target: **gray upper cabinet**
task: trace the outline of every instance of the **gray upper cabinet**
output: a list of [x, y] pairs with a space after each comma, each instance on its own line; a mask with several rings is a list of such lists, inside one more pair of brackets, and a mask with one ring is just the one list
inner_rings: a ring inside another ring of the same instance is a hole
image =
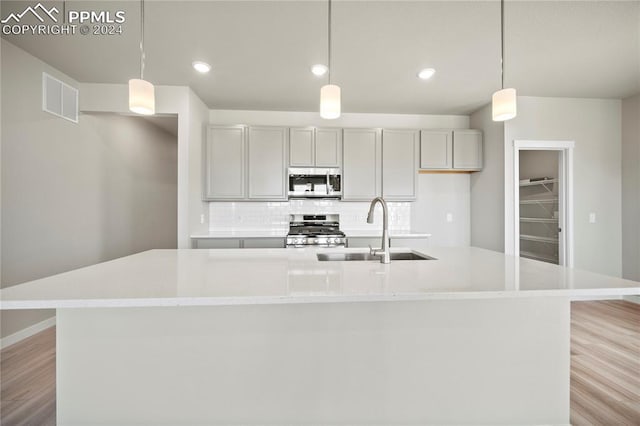
[[242, 199], [246, 198], [245, 171], [246, 127], [240, 126], [209, 126], [204, 149], [204, 190], [203, 199], [208, 200], [227, 200]]
[[451, 169], [453, 165], [452, 153], [453, 155], [452, 142], [452, 130], [424, 130], [420, 132], [420, 168], [425, 169]]
[[397, 201], [412, 201], [416, 199], [416, 182], [418, 163], [418, 150], [419, 132], [416, 130], [383, 130], [382, 137], [382, 190], [383, 196], [386, 200]]
[[288, 132], [286, 128], [274, 127], [250, 127], [248, 137], [248, 193], [249, 199], [266, 200], [287, 200], [286, 183], [287, 176], [286, 172]]
[[474, 171], [481, 170], [483, 166], [483, 151], [482, 132], [478, 130], [468, 129], [460, 130], [424, 130], [420, 132], [421, 139], [420, 144], [420, 168], [431, 170], [457, 170]]
[[315, 128], [290, 128], [290, 135], [289, 165], [295, 167], [306, 167], [313, 166], [315, 162], [314, 148], [315, 140]]
[[482, 132], [478, 130], [453, 130], [453, 168], [467, 170], [480, 170], [483, 166], [483, 153]]
[[342, 163], [342, 129], [326, 129], [318, 128], [315, 132], [315, 165], [318, 167], [340, 167]]
[[381, 131], [377, 129], [344, 129], [343, 134], [343, 200], [350, 201], [369, 201], [375, 197], [380, 196], [382, 183], [381, 174], [382, 165], [381, 158], [382, 152]]
[[290, 135], [289, 165], [293, 167], [340, 167], [341, 161], [342, 129], [295, 128], [290, 128]]

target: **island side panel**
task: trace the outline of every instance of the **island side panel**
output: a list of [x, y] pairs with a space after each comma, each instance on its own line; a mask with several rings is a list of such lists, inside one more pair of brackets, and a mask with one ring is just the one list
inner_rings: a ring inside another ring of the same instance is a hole
[[561, 297], [532, 297], [524, 298], [405, 302], [334, 303], [205, 307], [62, 309], [58, 310], [58, 373], [57, 406], [58, 424], [192, 424], [413, 423], [569, 424], [569, 300]]

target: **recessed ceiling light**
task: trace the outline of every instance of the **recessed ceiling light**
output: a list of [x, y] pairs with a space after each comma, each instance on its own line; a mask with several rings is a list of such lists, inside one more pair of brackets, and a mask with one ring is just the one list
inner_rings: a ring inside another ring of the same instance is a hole
[[201, 73], [207, 73], [211, 70], [211, 66], [208, 64], [204, 62], [200, 61], [194, 61], [192, 64], [193, 68], [197, 71]]
[[311, 67], [311, 69], [312, 73], [317, 76], [323, 76], [328, 71], [328, 67], [326, 65], [320, 64], [316, 64]]
[[423, 69], [417, 74], [418, 78], [425, 80], [430, 79], [435, 73], [435, 69], [431, 68], [425, 68], [427, 69]]

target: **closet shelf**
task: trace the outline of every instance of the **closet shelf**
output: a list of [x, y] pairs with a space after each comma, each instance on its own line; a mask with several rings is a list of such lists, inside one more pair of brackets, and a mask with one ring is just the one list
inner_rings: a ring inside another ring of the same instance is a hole
[[550, 256], [546, 256], [541, 254], [525, 251], [521, 251], [519, 256], [531, 259], [544, 261], [558, 264], [558, 259]]
[[558, 179], [546, 179], [544, 180], [533, 181], [527, 182], [520, 182], [519, 186], [521, 187], [538, 185], [542, 185], [556, 183], [558, 182]]
[[520, 200], [520, 204], [549, 204], [558, 203], [558, 198], [550, 198], [548, 199], [536, 199]]
[[519, 239], [523, 240], [539, 242], [555, 244], [558, 244], [559, 242], [558, 238], [544, 237], [532, 235], [529, 235], [521, 234]]
[[560, 221], [556, 218], [544, 218], [524, 217], [520, 217], [520, 221], [522, 222], [539, 223], [557, 223]]

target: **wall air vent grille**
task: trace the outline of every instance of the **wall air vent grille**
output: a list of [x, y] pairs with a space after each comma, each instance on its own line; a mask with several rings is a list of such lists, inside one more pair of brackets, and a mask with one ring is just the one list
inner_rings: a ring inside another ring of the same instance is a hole
[[78, 122], [78, 90], [55, 78], [46, 73], [43, 73], [43, 111], [50, 113], [76, 123]]

